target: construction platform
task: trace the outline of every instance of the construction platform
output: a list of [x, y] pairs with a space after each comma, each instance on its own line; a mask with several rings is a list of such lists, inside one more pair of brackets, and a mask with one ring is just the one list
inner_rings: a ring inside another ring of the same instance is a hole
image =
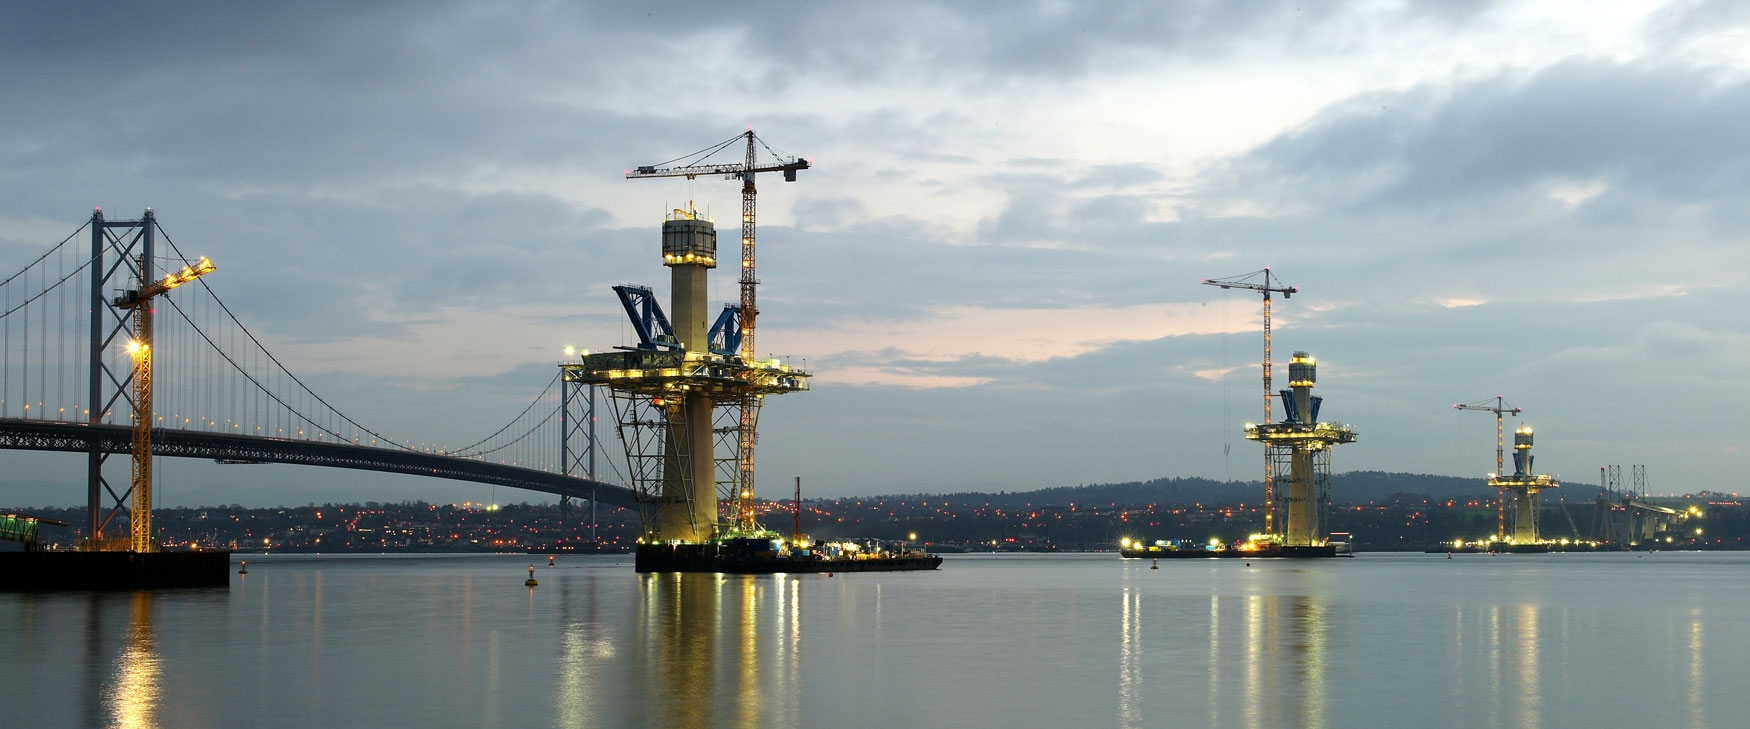
[[1346, 549], [1341, 549], [1335, 544], [1301, 546], [1261, 545], [1255, 549], [1230, 548], [1224, 545], [1219, 549], [1201, 548], [1174, 548], [1155, 545], [1138, 545], [1120, 548], [1120, 555], [1125, 558], [1146, 559], [1255, 558], [1287, 558], [1294, 559], [1317, 558], [1352, 557], [1353, 553]]
[[28, 551], [0, 553], [0, 591], [91, 590], [127, 590], [193, 587], [225, 587], [229, 585], [230, 551], [131, 552], [127, 551]]
[[635, 571], [640, 572], [705, 572], [739, 574], [819, 573], [936, 570], [944, 560], [940, 556], [921, 552], [875, 553], [827, 555], [810, 550], [792, 550], [774, 549], [772, 540], [763, 538], [734, 538], [704, 543], [644, 544], [636, 546]]

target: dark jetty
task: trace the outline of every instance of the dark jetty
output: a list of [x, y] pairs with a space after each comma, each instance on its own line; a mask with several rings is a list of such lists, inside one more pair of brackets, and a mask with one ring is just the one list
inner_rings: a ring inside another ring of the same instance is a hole
[[225, 587], [229, 585], [230, 551], [189, 551], [141, 553], [122, 551], [50, 551], [0, 552], [0, 590], [93, 590], [198, 587]]

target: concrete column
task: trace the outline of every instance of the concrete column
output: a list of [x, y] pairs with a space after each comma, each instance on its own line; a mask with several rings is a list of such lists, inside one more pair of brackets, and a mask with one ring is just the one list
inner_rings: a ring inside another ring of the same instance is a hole
[[1323, 543], [1317, 533], [1317, 504], [1315, 496], [1313, 451], [1298, 446], [1292, 454], [1289, 490], [1284, 539], [1285, 546], [1311, 546]]
[[1515, 493], [1515, 521], [1512, 537], [1517, 543], [1534, 542], [1538, 540], [1537, 517], [1537, 494], [1529, 490], [1520, 490]]
[[[661, 538], [694, 542], [705, 541], [716, 535], [717, 501], [711, 400], [701, 393], [687, 392], [664, 408], [670, 430], [665, 445], [663, 500], [659, 519]], [[716, 241], [715, 228], [710, 221], [678, 216], [665, 222], [663, 233], [664, 264], [671, 268], [671, 323], [684, 350], [689, 356], [709, 353], [707, 315], [709, 270], [715, 266]]]

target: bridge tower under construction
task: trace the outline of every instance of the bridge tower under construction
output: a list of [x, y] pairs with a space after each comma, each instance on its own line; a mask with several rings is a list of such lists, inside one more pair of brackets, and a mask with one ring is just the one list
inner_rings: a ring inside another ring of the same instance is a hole
[[1534, 430], [1528, 425], [1523, 425], [1514, 431], [1514, 445], [1513, 460], [1516, 471], [1511, 475], [1499, 473], [1491, 475], [1489, 485], [1502, 491], [1513, 493], [1513, 514], [1512, 527], [1505, 539], [1511, 544], [1535, 544], [1540, 542], [1538, 519], [1538, 494], [1542, 491], [1560, 486], [1551, 476], [1534, 474], [1532, 448], [1534, 441]]
[[1290, 388], [1278, 392], [1286, 414], [1280, 423], [1246, 424], [1246, 438], [1262, 442], [1273, 465], [1274, 495], [1284, 503], [1286, 516], [1275, 533], [1265, 536], [1278, 541], [1287, 550], [1325, 547], [1327, 542], [1325, 515], [1329, 499], [1330, 450], [1333, 445], [1355, 442], [1356, 432], [1347, 425], [1318, 421], [1322, 398], [1310, 394], [1316, 381], [1316, 361], [1307, 351], [1294, 352], [1290, 365]]
[[[714, 223], [689, 210], [675, 210], [662, 228], [662, 263], [671, 270], [671, 323], [649, 287], [626, 285], [614, 287], [639, 339], [638, 345], [592, 354], [560, 365], [565, 382], [604, 386], [610, 393], [643, 526], [641, 546], [660, 545], [672, 549], [760, 531], [750, 493], [741, 488], [737, 476], [739, 429], [744, 413], [756, 414], [764, 396], [807, 390], [808, 373], [771, 360], [751, 360], [740, 351], [740, 306], [727, 305], [712, 325], [707, 325], [708, 272], [716, 267], [717, 239]], [[720, 512], [720, 501], [730, 504], [727, 515]], [[646, 571], [641, 548], [638, 569]]]

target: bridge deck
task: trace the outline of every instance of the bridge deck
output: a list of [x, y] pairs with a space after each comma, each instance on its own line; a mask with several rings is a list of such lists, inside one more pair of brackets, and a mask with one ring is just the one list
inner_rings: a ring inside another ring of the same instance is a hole
[[[635, 505], [633, 491], [622, 486], [538, 470], [458, 457], [346, 443], [333, 443], [160, 428], [153, 430], [152, 441], [154, 455], [255, 463], [283, 463], [407, 474], [506, 486], [586, 499], [593, 498], [603, 504], [630, 508]], [[132, 430], [126, 425], [98, 424], [0, 418], [0, 449], [88, 452], [94, 439], [102, 453], [129, 454]]]

